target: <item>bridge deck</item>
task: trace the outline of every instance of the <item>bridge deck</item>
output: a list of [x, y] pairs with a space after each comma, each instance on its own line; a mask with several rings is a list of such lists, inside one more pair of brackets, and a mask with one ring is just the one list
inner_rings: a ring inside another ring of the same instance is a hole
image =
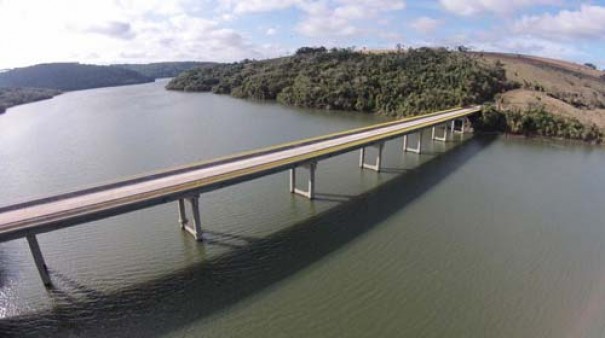
[[242, 154], [227, 158], [167, 171], [134, 179], [0, 208], [0, 242], [32, 234], [41, 233], [64, 227], [91, 221], [168, 202], [195, 194], [219, 188], [291, 168], [304, 163], [318, 160], [398, 137], [469, 115], [479, 111], [480, 107], [474, 107], [448, 111], [402, 120], [292, 143]]

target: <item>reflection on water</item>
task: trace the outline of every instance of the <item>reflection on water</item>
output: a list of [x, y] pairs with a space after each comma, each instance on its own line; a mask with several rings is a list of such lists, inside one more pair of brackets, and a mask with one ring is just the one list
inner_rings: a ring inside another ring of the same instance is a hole
[[[427, 142], [425, 155], [401, 154], [399, 141], [390, 141], [385, 150], [385, 172], [378, 174], [357, 169], [357, 154], [348, 154], [320, 162], [318, 169], [318, 200], [311, 202], [287, 193], [287, 174], [283, 173], [202, 195], [202, 216], [209, 239], [203, 246], [178, 229], [175, 205], [166, 205], [44, 235], [40, 239], [56, 288], [44, 291], [23, 240], [0, 244], [0, 304], [4, 312], [0, 332], [16, 336], [27, 334], [43, 336], [223, 336], [248, 337], [425, 336], [429, 337], [602, 336], [605, 300], [603, 260], [605, 256], [602, 201], [605, 155], [602, 149], [580, 146], [552, 147], [551, 143], [476, 137], [445, 144]], [[121, 176], [146, 169], [211, 157], [221, 152], [230, 152], [375, 122], [371, 119], [292, 110], [275, 105], [262, 105], [215, 96], [175, 93], [174, 101], [192, 100], [173, 115], [138, 120], [143, 133], [159, 133], [155, 119], [198, 121], [199, 105], [221, 107], [215, 114], [204, 115], [197, 133], [186, 134], [164, 133], [146, 152], [123, 160], [107, 159]], [[118, 148], [102, 143], [88, 149], [92, 154], [79, 159], [63, 158], [61, 169], [69, 172], [71, 182], [61, 173], [41, 173], [57, 183], [29, 190], [34, 192], [57, 191], [72, 183], [85, 184], [110, 174], [98, 162], [100, 172], [82, 173], [64, 164], [75, 161], [96, 162]], [[113, 140], [126, 150], [141, 146], [137, 128], [103, 120], [122, 115], [98, 116], [92, 103], [88, 118], [129, 130]], [[244, 145], [232, 140], [232, 133], [203, 130], [203, 123], [210, 119], [215, 127], [236, 124]], [[118, 101], [124, 89], [140, 95], [159, 90], [157, 84], [114, 89], [108, 93]], [[183, 143], [197, 145], [175, 155], [167, 138], [188, 137]], [[94, 100], [108, 100], [106, 90], [74, 92]], [[31, 167], [36, 160], [8, 157], [15, 166]], [[138, 107], [142, 115], [152, 106], [162, 111], [162, 104], [147, 97], [149, 107]], [[274, 135], [264, 126], [276, 119], [283, 125]], [[33, 104], [22, 115], [37, 113]], [[11, 193], [24, 185], [10, 184]], [[17, 153], [14, 149], [0, 153], [4, 156]], [[14, 172], [1, 178], [20, 176]], [[20, 146], [4, 143], [9, 149]], [[36, 156], [52, 156], [43, 151]]]

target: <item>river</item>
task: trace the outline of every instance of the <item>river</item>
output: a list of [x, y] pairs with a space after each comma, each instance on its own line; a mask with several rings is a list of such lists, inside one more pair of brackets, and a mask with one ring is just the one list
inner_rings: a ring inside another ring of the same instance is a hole
[[[180, 230], [174, 203], [40, 235], [39, 240], [56, 287], [46, 290], [41, 284], [24, 238], [0, 244], [0, 336], [163, 337], [599, 337], [605, 336], [605, 150], [600, 147], [551, 141], [472, 135], [448, 143], [433, 143], [425, 136], [425, 154], [401, 153], [401, 140], [387, 142], [382, 174], [357, 168], [358, 153], [346, 154], [318, 163], [316, 202], [289, 194], [286, 172], [201, 195], [202, 221], [210, 240], [202, 244]], [[246, 150], [381, 122], [381, 118], [362, 114], [295, 109], [272, 103], [259, 103], [211, 94], [164, 92], [165, 81], [147, 84], [70, 92], [49, 100], [12, 108], [0, 117], [0, 206]]]

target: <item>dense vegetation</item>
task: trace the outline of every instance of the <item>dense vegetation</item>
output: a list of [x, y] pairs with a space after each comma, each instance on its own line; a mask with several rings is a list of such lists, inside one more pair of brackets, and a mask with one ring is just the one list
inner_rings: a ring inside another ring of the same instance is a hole
[[492, 100], [495, 94], [509, 89], [510, 85], [505, 79], [504, 70], [496, 66], [482, 64], [463, 53], [443, 49], [419, 48], [397, 53], [369, 54], [355, 52], [349, 49], [332, 49], [304, 47], [291, 57], [260, 61], [245, 60], [239, 63], [218, 65], [211, 67], [187, 71], [174, 79], [167, 85], [167, 89], [190, 91], [210, 91], [221, 94], [230, 94], [236, 97], [263, 100], [274, 100], [291, 105], [324, 109], [350, 110], [381, 113], [393, 116], [407, 116], [462, 105], [481, 103]]
[[22, 87], [45, 88], [60, 90], [64, 91], [133, 84], [151, 82], [155, 79], [143, 75], [134, 71], [120, 68], [107, 66], [87, 65], [75, 63], [53, 63], [51, 64], [41, 64], [33, 66], [13, 69], [0, 74], [0, 87]]
[[4, 113], [7, 108], [17, 105], [51, 98], [56, 95], [60, 94], [60, 91], [52, 89], [26, 88], [0, 88], [0, 114]]
[[582, 124], [580, 121], [574, 118], [568, 118], [548, 113], [541, 106], [524, 111], [514, 110], [499, 111], [491, 105], [483, 106], [482, 115], [474, 119], [473, 124], [474, 128], [480, 131], [496, 131], [528, 136], [537, 135], [547, 137], [581, 140], [589, 142], [600, 143], [603, 141], [603, 133], [595, 124], [589, 125]]
[[174, 77], [185, 71], [200, 67], [207, 67], [215, 65], [215, 63], [207, 62], [196, 62], [191, 61], [187, 62], [166, 62], [143, 64], [114, 64], [112, 66], [131, 70], [155, 79], [162, 78]]

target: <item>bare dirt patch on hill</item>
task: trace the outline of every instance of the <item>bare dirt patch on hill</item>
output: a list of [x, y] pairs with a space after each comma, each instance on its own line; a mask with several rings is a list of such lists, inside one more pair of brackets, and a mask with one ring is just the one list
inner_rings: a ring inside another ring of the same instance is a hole
[[528, 109], [540, 107], [553, 114], [575, 118], [586, 125], [594, 123], [601, 129], [605, 129], [605, 73], [585, 66], [565, 61], [531, 56], [497, 53], [472, 53], [486, 63], [501, 63], [505, 70], [507, 79], [518, 83], [520, 88], [503, 94], [495, 101], [499, 109], [524, 111]]

